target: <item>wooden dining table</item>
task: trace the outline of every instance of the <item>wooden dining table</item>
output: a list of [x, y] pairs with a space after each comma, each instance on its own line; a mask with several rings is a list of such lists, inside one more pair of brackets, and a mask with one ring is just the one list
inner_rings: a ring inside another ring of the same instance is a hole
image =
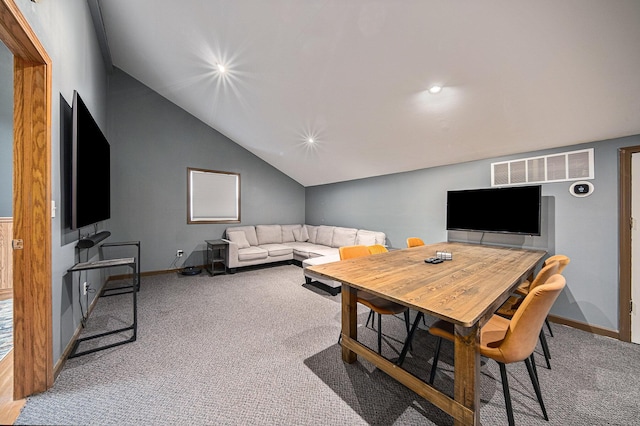
[[[479, 383], [480, 379], [480, 356], [476, 349], [479, 343], [479, 330], [507, 299], [512, 291], [530, 275], [546, 255], [547, 251], [454, 242], [443, 242], [308, 267], [307, 273], [342, 282], [342, 359], [348, 363], [356, 362], [358, 354], [395, 379], [452, 416], [456, 425], [480, 425]], [[361, 343], [357, 339], [357, 293], [359, 289], [398, 303], [424, 314], [451, 322], [455, 326], [454, 355], [454, 398], [450, 397]], [[437, 252], [451, 253], [451, 259], [435, 264], [425, 262], [426, 258], [436, 257]]]

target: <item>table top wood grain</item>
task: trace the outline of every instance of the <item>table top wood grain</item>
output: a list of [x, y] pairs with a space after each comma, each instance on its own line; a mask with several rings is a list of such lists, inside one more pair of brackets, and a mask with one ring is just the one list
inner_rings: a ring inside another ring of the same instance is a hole
[[[547, 251], [452, 242], [444, 242], [417, 247], [308, 267], [314, 274], [338, 281], [351, 287], [366, 291], [464, 327], [470, 327], [483, 322], [483, 318], [491, 314], [507, 299], [511, 291], [529, 275], [545, 255]], [[451, 252], [453, 259], [437, 264], [424, 263], [425, 259], [435, 256], [437, 251]]]

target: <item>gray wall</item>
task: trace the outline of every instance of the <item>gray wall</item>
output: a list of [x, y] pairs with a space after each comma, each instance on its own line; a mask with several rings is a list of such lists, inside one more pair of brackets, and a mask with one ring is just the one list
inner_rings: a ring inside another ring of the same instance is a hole
[[564, 253], [573, 260], [564, 274], [567, 278], [567, 287], [552, 309], [552, 314], [612, 330], [618, 330], [618, 148], [640, 144], [640, 136], [623, 138], [567, 147], [559, 149], [485, 160], [347, 182], [306, 188], [306, 222], [310, 224], [330, 224], [384, 231], [387, 235], [389, 244], [394, 247], [405, 247], [406, 237], [417, 236], [430, 243], [446, 240], [450, 238], [479, 241], [481, 233], [457, 233], [449, 235], [446, 230], [446, 190], [490, 187], [490, 163], [502, 160], [595, 147], [595, 192], [586, 198], [577, 198], [569, 195], [570, 182], [543, 184], [543, 235], [539, 237], [508, 237], [486, 234], [483, 243], [498, 243], [526, 247], [542, 247], [553, 253]]
[[[122, 71], [116, 70], [109, 80], [108, 114], [109, 118], [109, 139], [112, 157], [112, 217], [108, 226], [113, 235], [108, 241], [141, 240], [141, 267], [143, 271], [153, 271], [204, 264], [205, 239], [221, 238], [226, 228], [238, 224], [187, 224], [187, 167], [241, 173], [241, 224], [303, 223], [305, 214], [304, 187], [159, 95]], [[176, 262], [176, 249], [185, 250], [185, 256]]]
[[0, 41], [0, 217], [12, 217], [12, 207], [13, 151], [13, 56], [4, 44]]
[[[52, 312], [53, 358], [56, 363], [75, 332], [80, 326], [81, 315], [78, 298], [78, 276], [72, 276], [66, 271], [80, 260], [74, 246], [80, 233], [71, 231], [65, 227], [61, 212], [62, 205], [60, 115], [60, 94], [70, 103], [74, 90], [78, 90], [103, 132], [106, 130], [106, 74], [89, 11], [87, 1], [69, 0], [43, 1], [36, 3], [26, 0], [15, 0], [18, 6], [52, 60], [52, 89], [51, 104], [52, 120], [51, 137], [52, 199], [58, 207], [58, 212], [52, 220]], [[98, 284], [100, 276], [87, 276], [83, 274], [82, 278]], [[93, 250], [81, 254], [83, 261], [87, 256], [94, 257], [98, 254]]]

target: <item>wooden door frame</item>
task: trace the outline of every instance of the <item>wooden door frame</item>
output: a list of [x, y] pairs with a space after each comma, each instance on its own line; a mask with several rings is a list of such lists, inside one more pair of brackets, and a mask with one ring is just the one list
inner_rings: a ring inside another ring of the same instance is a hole
[[631, 342], [631, 314], [630, 310], [631, 292], [631, 275], [632, 261], [631, 257], [632, 253], [631, 245], [632, 211], [631, 205], [632, 197], [632, 168], [631, 164], [632, 154], [636, 153], [640, 153], [640, 146], [619, 148], [619, 250], [620, 258], [619, 262], [620, 266], [619, 273], [619, 339], [627, 342]]
[[14, 230], [13, 238], [24, 240], [24, 249], [13, 252], [14, 326], [14, 399], [21, 399], [32, 394], [44, 391], [53, 385], [52, 317], [51, 220], [51, 60], [26, 20], [13, 0], [0, 0], [0, 39], [14, 55], [13, 202]]

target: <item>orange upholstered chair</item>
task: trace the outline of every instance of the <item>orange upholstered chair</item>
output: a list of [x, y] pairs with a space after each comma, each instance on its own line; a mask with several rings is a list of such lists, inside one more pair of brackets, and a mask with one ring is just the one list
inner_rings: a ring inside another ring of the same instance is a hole
[[[407, 307], [379, 297], [367, 292], [359, 290], [357, 293], [357, 302], [371, 309], [367, 324], [375, 311], [378, 315], [378, 353], [381, 353], [382, 332], [381, 319], [381, 315], [393, 315], [403, 313], [408, 337], [410, 328], [409, 311]], [[356, 245], [354, 246], [348, 246], [340, 247], [339, 250], [341, 260], [367, 256], [372, 254], [369, 247], [362, 245]], [[382, 252], [379, 247], [372, 249], [378, 253]], [[386, 251], [385, 247], [381, 247]]]
[[[558, 262], [559, 265], [557, 273], [562, 274], [564, 269], [570, 262], [570, 258], [565, 255], [560, 254], [551, 256], [544, 261], [543, 267], [555, 262]], [[531, 278], [524, 282], [516, 289], [515, 293], [520, 294], [518, 295], [526, 296], [528, 293], [533, 280]]]
[[369, 253], [372, 254], [376, 254], [388, 252], [388, 249], [384, 246], [380, 244], [376, 244], [374, 245], [368, 246]]
[[[527, 288], [528, 292], [537, 286], [547, 281], [549, 277], [559, 272], [560, 268], [559, 262], [545, 262], [543, 267], [531, 282]], [[496, 312], [497, 314], [506, 318], [511, 318], [515, 313], [524, 299], [522, 296], [511, 296]], [[539, 338], [543, 351], [547, 368], [551, 369], [550, 361], [551, 357], [547, 342], [543, 330], [541, 329]]]
[[[570, 258], [565, 255], [559, 254], [548, 257], [544, 262], [544, 266], [554, 262], [558, 262], [559, 266], [558, 273], [562, 274], [564, 269], [570, 262]], [[531, 278], [520, 285], [517, 289], [515, 293], [524, 297], [529, 291], [532, 282]], [[550, 325], [548, 318], [545, 322], [550, 335], [553, 337], [553, 332]]]
[[[532, 288], [510, 320], [495, 314], [481, 329], [480, 344], [478, 348], [480, 355], [493, 359], [499, 364], [509, 425], [514, 425], [513, 414], [505, 365], [524, 360], [545, 420], [548, 420], [535, 369], [534, 350], [545, 319], [558, 296], [567, 283], [561, 274], [555, 274], [548, 278], [544, 283]], [[437, 365], [442, 338], [453, 341], [454, 335], [453, 324], [440, 320], [433, 324], [429, 329], [429, 333], [438, 337], [429, 381], [433, 384]]]
[[423, 240], [417, 237], [408, 237], [406, 243], [407, 241], [407, 247], [410, 248], [419, 246], [423, 246], [424, 244]]

